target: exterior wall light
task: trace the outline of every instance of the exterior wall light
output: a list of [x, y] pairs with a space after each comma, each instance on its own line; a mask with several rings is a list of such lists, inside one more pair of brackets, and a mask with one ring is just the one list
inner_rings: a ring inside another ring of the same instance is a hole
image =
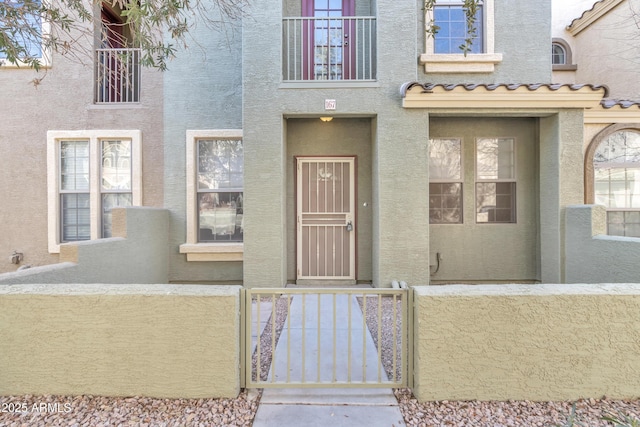
[[330, 116], [323, 116], [325, 117], [320, 117], [320, 120], [324, 122], [329, 122], [334, 118]]

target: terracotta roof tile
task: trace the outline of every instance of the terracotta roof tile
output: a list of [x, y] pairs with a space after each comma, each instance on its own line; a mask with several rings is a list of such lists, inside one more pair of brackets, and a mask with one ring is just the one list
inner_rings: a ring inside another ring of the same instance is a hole
[[571, 28], [574, 24], [577, 21], [581, 19], [587, 14], [593, 11], [595, 11], [594, 10], [598, 4], [602, 3], [606, 0], [601, 0], [595, 2], [590, 9], [586, 10], [582, 13], [580, 17], [574, 19], [567, 27], [567, 28]]
[[629, 108], [634, 107], [640, 108], [640, 100], [629, 100], [607, 99], [603, 99], [600, 104], [603, 108], [607, 109], [612, 108], [618, 106], [625, 109]]
[[451, 91], [458, 87], [462, 87], [468, 91], [472, 91], [480, 87], [485, 89], [491, 91], [501, 87], [511, 90], [515, 90], [524, 87], [531, 91], [535, 91], [542, 87], [545, 87], [553, 91], [566, 87], [576, 91], [586, 87], [590, 88], [595, 91], [603, 89], [605, 90], [604, 97], [606, 98], [609, 91], [607, 87], [603, 85], [581, 84], [545, 84], [541, 83], [533, 84], [508, 84], [504, 83], [488, 84], [439, 84], [429, 83], [407, 82], [401, 86], [401, 95], [404, 97], [407, 91], [417, 86], [422, 87], [424, 91], [428, 92], [438, 87], [440, 87], [447, 91]]

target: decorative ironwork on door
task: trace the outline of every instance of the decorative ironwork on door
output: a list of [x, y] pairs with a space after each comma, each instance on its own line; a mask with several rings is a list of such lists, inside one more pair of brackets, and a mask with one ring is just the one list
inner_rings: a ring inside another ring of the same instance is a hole
[[354, 195], [355, 191], [355, 161], [354, 157], [336, 158], [298, 158], [297, 163], [297, 279], [346, 279], [355, 280], [355, 232], [356, 232]]

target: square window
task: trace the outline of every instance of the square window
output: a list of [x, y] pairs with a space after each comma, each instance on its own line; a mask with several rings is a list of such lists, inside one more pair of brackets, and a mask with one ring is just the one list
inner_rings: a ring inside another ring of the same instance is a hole
[[[439, 54], [449, 54], [462, 53], [460, 46], [464, 44], [466, 38], [470, 36], [466, 20], [466, 14], [460, 2], [449, 2], [443, 1], [435, 4], [433, 14], [434, 24], [439, 27], [437, 32], [434, 36], [435, 41], [434, 46], [434, 53]], [[474, 29], [475, 34], [472, 38], [471, 53], [481, 53], [484, 51], [483, 20], [483, 6], [478, 7]]]
[[476, 221], [479, 223], [516, 223], [516, 212], [515, 197], [516, 183], [476, 183]]
[[430, 223], [435, 224], [453, 224], [462, 223], [462, 183], [430, 183], [429, 186], [430, 197], [429, 195], [430, 207]]

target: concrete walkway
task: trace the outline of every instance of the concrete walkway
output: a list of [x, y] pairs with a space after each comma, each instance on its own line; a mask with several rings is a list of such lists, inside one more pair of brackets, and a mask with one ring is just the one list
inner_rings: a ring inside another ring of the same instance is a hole
[[[371, 379], [377, 378], [380, 373], [377, 368], [377, 351], [367, 329], [366, 344], [362, 342], [362, 314], [355, 298], [337, 297], [336, 325], [333, 324], [333, 305], [331, 301], [324, 302], [324, 298], [333, 298], [327, 294], [322, 296], [319, 310], [318, 295], [307, 295], [304, 302], [304, 330], [302, 326], [303, 301], [301, 296], [296, 296], [292, 299], [290, 313], [290, 326], [286, 323], [278, 342], [274, 356], [276, 362], [269, 373], [277, 379], [287, 375], [287, 348], [291, 353], [289, 360], [289, 380], [301, 382], [303, 373], [305, 379], [313, 381], [319, 376], [321, 381], [330, 381], [332, 376], [343, 378], [347, 371], [347, 357], [339, 357], [340, 350], [346, 354], [346, 349], [349, 345], [347, 329], [349, 312], [351, 317], [352, 337], [351, 343], [352, 357], [352, 379], [359, 380], [364, 376]], [[265, 388], [253, 425], [257, 427], [317, 426], [322, 427], [360, 426], [367, 427], [398, 427], [405, 426], [397, 401], [391, 389], [364, 388]], [[336, 328], [336, 373], [333, 372], [333, 337]], [[307, 338], [304, 349], [301, 344], [303, 331]], [[362, 358], [367, 358], [366, 371], [362, 369]], [[321, 321], [318, 329], [318, 315]], [[302, 367], [303, 352], [305, 361]]]

